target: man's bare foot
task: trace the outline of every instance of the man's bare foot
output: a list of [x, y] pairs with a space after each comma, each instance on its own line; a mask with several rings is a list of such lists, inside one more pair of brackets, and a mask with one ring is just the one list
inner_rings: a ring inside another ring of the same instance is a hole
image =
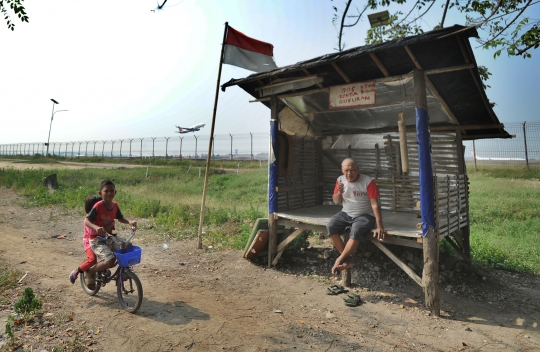
[[338, 265], [334, 265], [334, 267], [332, 268], [332, 272], [335, 276], [336, 275], [343, 270], [350, 268], [354, 266], [354, 263], [350, 262], [344, 262]]

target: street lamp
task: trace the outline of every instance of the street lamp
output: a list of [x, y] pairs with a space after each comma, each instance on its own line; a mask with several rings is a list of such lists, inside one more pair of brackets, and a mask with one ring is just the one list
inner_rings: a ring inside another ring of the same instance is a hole
[[51, 119], [49, 132], [47, 146], [46, 157], [48, 154], [49, 149], [50, 135], [51, 131], [52, 123], [54, 116], [55, 113], [65, 111], [69, 111], [67, 110], [59, 110], [55, 112], [54, 110], [55, 104], [59, 104], [58, 102], [53, 99], [50, 100], [53, 102], [53, 106]]

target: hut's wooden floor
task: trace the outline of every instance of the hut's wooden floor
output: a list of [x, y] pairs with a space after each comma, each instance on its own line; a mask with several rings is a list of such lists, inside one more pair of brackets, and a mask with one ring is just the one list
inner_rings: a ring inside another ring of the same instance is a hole
[[[390, 236], [396, 236], [413, 237], [417, 238], [421, 237], [421, 229], [417, 229], [417, 224], [421, 222], [421, 218], [416, 218], [416, 211], [411, 211], [393, 212], [389, 210], [382, 210], [383, 226]], [[318, 225], [325, 226], [332, 216], [341, 210], [341, 206], [335, 205], [322, 205], [318, 206], [285, 211], [276, 213], [279, 217], [307, 224]]]

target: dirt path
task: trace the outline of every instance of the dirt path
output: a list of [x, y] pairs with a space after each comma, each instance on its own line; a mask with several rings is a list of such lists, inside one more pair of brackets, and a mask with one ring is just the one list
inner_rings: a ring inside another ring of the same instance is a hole
[[[284, 256], [277, 269], [269, 269], [241, 258], [240, 251], [213, 252], [209, 250], [195, 250], [195, 241], [171, 242], [166, 250], [162, 242], [149, 240], [143, 224], [135, 243], [143, 248], [142, 264], [133, 267], [143, 283], [144, 295], [142, 306], [135, 316], [120, 310], [114, 285], [107, 285], [94, 298], [83, 293], [79, 283], [72, 285], [66, 277], [83, 260], [81, 215], [63, 212], [55, 208], [22, 208], [20, 198], [11, 190], [0, 189], [0, 265], [6, 264], [28, 274], [19, 286], [0, 299], [0, 337], [8, 315], [13, 313], [11, 305], [19, 298], [25, 286], [32, 287], [44, 302], [43, 318], [16, 329], [20, 350], [50, 350], [55, 346], [65, 350], [124, 351], [450, 351], [540, 351], [540, 298], [538, 277], [494, 271], [488, 273], [483, 281], [456, 260], [444, 259], [441, 263], [442, 317], [433, 317], [422, 307], [422, 290], [375, 248], [363, 248], [355, 258], [357, 264], [353, 271], [354, 291], [362, 296], [363, 304], [358, 307], [346, 307], [343, 302], [344, 295], [332, 296], [324, 294], [326, 287], [337, 281], [329, 275], [329, 269], [336, 256], [335, 250], [327, 261], [321, 258], [323, 250], [331, 250], [325, 240], [306, 250]], [[401, 256], [417, 266], [421, 253], [404, 251]], [[67, 239], [55, 239], [50, 236], [67, 233]], [[6, 348], [4, 339], [0, 339], [0, 347]]]

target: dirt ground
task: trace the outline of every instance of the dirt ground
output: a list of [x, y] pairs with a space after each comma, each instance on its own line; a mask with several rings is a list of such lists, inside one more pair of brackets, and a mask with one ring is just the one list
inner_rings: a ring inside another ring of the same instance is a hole
[[[140, 310], [134, 315], [121, 310], [114, 285], [109, 284], [93, 297], [84, 294], [78, 281], [72, 286], [67, 275], [85, 259], [82, 244], [82, 217], [74, 212], [63, 212], [56, 208], [22, 208], [20, 197], [8, 189], [0, 189], [0, 263], [26, 273], [19, 287], [0, 297], [0, 349], [8, 349], [3, 334], [7, 316], [14, 313], [12, 305], [19, 299], [25, 286], [30, 286], [44, 303], [43, 316], [16, 328], [17, 351], [70, 350], [91, 351], [420, 351], [540, 351], [540, 277], [482, 269], [483, 277], [478, 276], [460, 260], [442, 256], [440, 261], [442, 309], [441, 317], [432, 316], [424, 306], [422, 289], [373, 245], [367, 244], [354, 255], [353, 284], [350, 290], [359, 294], [363, 302], [359, 307], [348, 307], [343, 302], [344, 294], [334, 296], [325, 294], [327, 286], [340, 281], [330, 275], [330, 268], [337, 255], [326, 239], [313, 239], [309, 248], [284, 254], [277, 268], [267, 269], [264, 261], [242, 259], [242, 251], [216, 251], [212, 248], [197, 250], [195, 241], [168, 242], [165, 249], [163, 239], [150, 235], [151, 221], [140, 221], [140, 229], [134, 243], [142, 248], [142, 263], [134, 267], [142, 282], [145, 296]], [[421, 250], [401, 249], [388, 246], [420, 275]], [[51, 236], [66, 234], [67, 239], [56, 239]], [[325, 260], [325, 250], [331, 256]], [[119, 233], [127, 234], [124, 227]]]

